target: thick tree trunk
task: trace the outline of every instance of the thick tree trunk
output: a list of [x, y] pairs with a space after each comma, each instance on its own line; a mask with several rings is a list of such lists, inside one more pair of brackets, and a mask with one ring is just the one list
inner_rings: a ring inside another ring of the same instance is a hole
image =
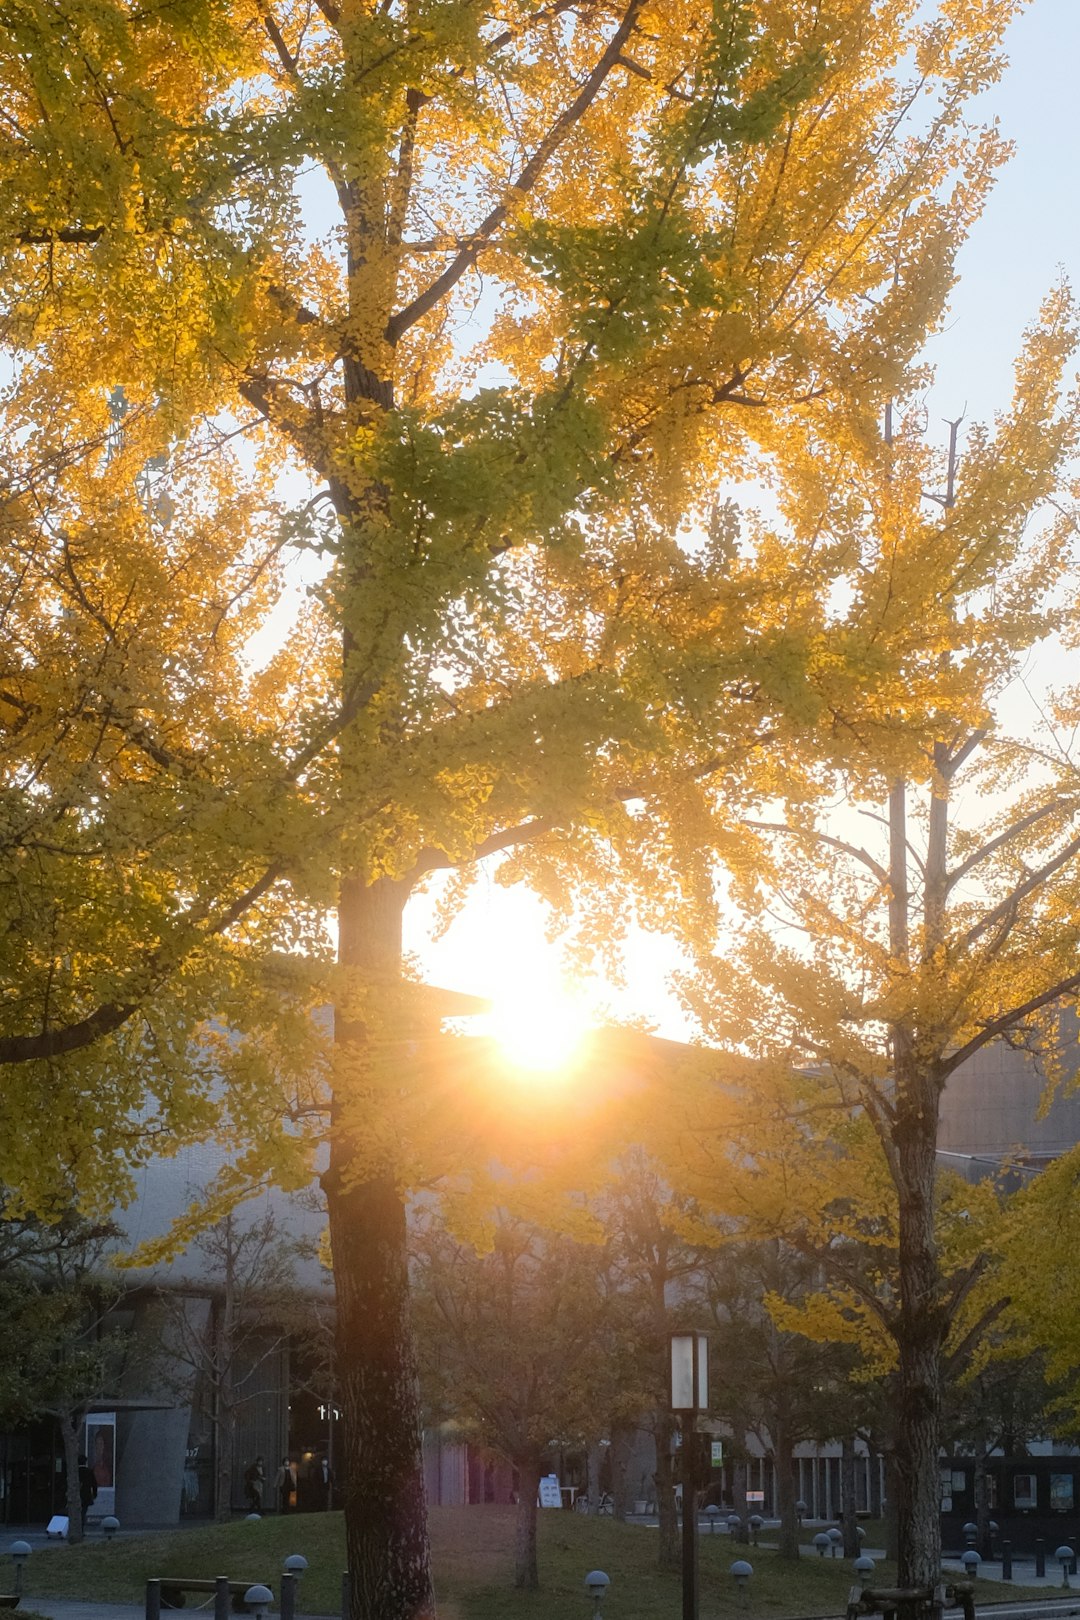
[[78, 1463], [79, 1452], [78, 1443], [84, 1417], [81, 1409], [78, 1413], [66, 1412], [61, 1415], [59, 1425], [61, 1430], [65, 1469], [65, 1511], [69, 1521], [68, 1540], [73, 1543], [81, 1542], [84, 1536], [82, 1516], [81, 1488]]
[[800, 1556], [798, 1519], [795, 1511], [796, 1495], [794, 1460], [786, 1429], [778, 1422], [774, 1422], [772, 1435], [776, 1488], [776, 1513], [780, 1520], [779, 1541], [780, 1557], [797, 1560]]
[[854, 1437], [849, 1435], [842, 1438], [840, 1490], [841, 1488], [841, 1527], [843, 1535], [843, 1549], [846, 1558], [856, 1558], [859, 1553], [859, 1543], [857, 1531], [856, 1502], [856, 1454]]
[[[343, 1420], [338, 1442], [338, 1480], [343, 1486], [347, 1562], [351, 1581], [351, 1620], [420, 1620], [434, 1614], [422, 1456], [422, 1431], [409, 1306], [405, 1202], [393, 1167], [358, 1172], [357, 1165], [371, 1164], [371, 1150], [346, 1096], [335, 1098], [330, 1164], [323, 1180], [327, 1200], [336, 1294], [336, 1377]], [[400, 972], [402, 894], [385, 881], [367, 888], [354, 878], [343, 881], [339, 911], [339, 955], [344, 966], [390, 980]], [[368, 1032], [356, 1017], [335, 1012], [335, 1036], [343, 1054], [342, 1075], [360, 1076]]]
[[344, 1484], [346, 1554], [351, 1584], [352, 1620], [416, 1620], [434, 1614], [422, 1462], [422, 1439], [415, 1364], [408, 1313], [405, 1207], [392, 1178], [383, 1177], [348, 1187], [332, 1169], [325, 1179], [337, 1301], [337, 1387], [344, 1420], [338, 1437], [338, 1482]]
[[655, 1479], [659, 1528], [658, 1562], [661, 1570], [676, 1571], [681, 1568], [681, 1548], [674, 1492], [674, 1471], [670, 1447], [671, 1431], [665, 1420], [657, 1425], [657, 1454]]
[[517, 1589], [536, 1590], [539, 1585], [537, 1549], [537, 1502], [541, 1472], [540, 1463], [535, 1458], [518, 1462], [519, 1490], [515, 1530], [515, 1571], [514, 1584]]

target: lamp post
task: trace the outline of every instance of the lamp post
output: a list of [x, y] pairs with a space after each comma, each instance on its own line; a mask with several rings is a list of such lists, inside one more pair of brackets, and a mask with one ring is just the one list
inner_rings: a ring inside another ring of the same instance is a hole
[[703, 1332], [671, 1334], [671, 1402], [673, 1413], [678, 1414], [681, 1421], [683, 1473], [682, 1492], [683, 1524], [682, 1557], [682, 1620], [698, 1620], [699, 1597], [698, 1578], [697, 1513], [694, 1493], [697, 1440], [696, 1415], [708, 1409], [708, 1339]]

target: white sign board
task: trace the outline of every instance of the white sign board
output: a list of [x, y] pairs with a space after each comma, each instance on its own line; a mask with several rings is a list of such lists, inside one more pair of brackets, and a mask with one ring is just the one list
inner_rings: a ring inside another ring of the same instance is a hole
[[765, 1494], [763, 1490], [747, 1490], [745, 1494], [747, 1503], [764, 1503], [765, 1498]]
[[541, 1478], [539, 1482], [539, 1507], [544, 1508], [562, 1508], [562, 1497], [559, 1482], [557, 1475], [553, 1474]]

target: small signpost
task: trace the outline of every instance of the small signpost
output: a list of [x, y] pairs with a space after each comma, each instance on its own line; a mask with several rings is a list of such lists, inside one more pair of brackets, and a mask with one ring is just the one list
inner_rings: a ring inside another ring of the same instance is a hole
[[544, 1508], [562, 1508], [562, 1496], [557, 1473], [541, 1477], [539, 1484], [539, 1507]]

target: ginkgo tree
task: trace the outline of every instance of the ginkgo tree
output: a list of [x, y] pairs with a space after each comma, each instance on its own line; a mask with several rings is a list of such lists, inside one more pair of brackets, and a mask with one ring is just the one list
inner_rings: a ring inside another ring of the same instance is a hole
[[[1071, 625], [1076, 589], [1075, 516], [1067, 477], [1080, 420], [1068, 375], [1075, 335], [1072, 301], [1063, 288], [1051, 295], [1018, 360], [1013, 401], [989, 429], [972, 428], [962, 455], [943, 467], [902, 411], [894, 413], [861, 458], [816, 466], [824, 488], [843, 487], [854, 520], [846, 535], [853, 610], [876, 636], [896, 613], [914, 615], [906, 695], [846, 720], [847, 762], [791, 763], [783, 792], [745, 819], [737, 895], [745, 918], [731, 947], [698, 939], [698, 967], [686, 993], [706, 1032], [769, 1061], [754, 1125], [737, 1136], [742, 1153], [769, 1155], [769, 1120], [855, 1112], [873, 1133], [896, 1223], [886, 1219], [878, 1240], [896, 1251], [886, 1286], [861, 1290], [896, 1355], [896, 1462], [900, 1585], [912, 1589], [935, 1585], [940, 1563], [938, 1467], [943, 1355], [986, 1257], [947, 1267], [938, 1226], [939, 1188], [935, 1156], [940, 1099], [952, 1073], [994, 1039], [1047, 1039], [1080, 989], [1080, 846], [1075, 769], [1068, 754], [1009, 733], [999, 702], [1036, 645]], [[831, 1150], [817, 1128], [804, 1138], [829, 1169], [809, 1161], [800, 1177], [764, 1177], [755, 1195], [775, 1219], [804, 1222], [809, 1209], [842, 1236], [842, 1208], [865, 1182], [865, 1160], [845, 1161], [841, 1134]]]
[[[358, 1612], [385, 1620], [431, 1612], [404, 1250], [407, 1190], [478, 1161], [479, 1128], [437, 1060], [402, 974], [402, 910], [431, 875], [502, 854], [504, 878], [528, 877], [556, 900], [598, 876], [607, 843], [632, 846], [635, 806], [684, 819], [704, 782], [733, 802], [894, 682], [894, 641], [839, 622], [829, 607], [842, 552], [763, 544], [745, 569], [722, 500], [761, 464], [798, 501], [810, 434], [838, 448], [860, 436], [942, 314], [956, 251], [1004, 153], [997, 132], [970, 126], [966, 104], [996, 76], [1013, 1], [637, 0], [465, 5], [439, 0], [194, 0], [134, 6], [126, 0], [20, 0], [0, 20], [5, 142], [0, 158], [0, 323], [12, 362], [9, 436], [17, 446], [46, 425], [68, 488], [84, 486], [69, 590], [63, 541], [18, 482], [5, 509], [35, 556], [49, 535], [44, 599], [16, 567], [12, 583], [36, 668], [51, 635], [76, 692], [21, 697], [8, 727], [40, 726], [54, 774], [40, 783], [16, 744], [5, 786], [31, 823], [80, 783], [55, 873], [10, 855], [29, 945], [0, 1039], [27, 1112], [44, 1096], [63, 1117], [60, 1171], [40, 1152], [10, 1180], [29, 1206], [56, 1197], [57, 1176], [102, 1197], [150, 1131], [221, 1129], [236, 1157], [222, 1199], [267, 1173], [301, 1176], [305, 1146], [328, 1132], [327, 1194], [336, 1280], [348, 1551]], [[103, 409], [119, 385], [171, 477], [201, 433], [236, 436], [267, 494], [189, 563], [203, 508], [173, 512], [162, 544], [143, 526], [139, 472], [111, 516], [101, 491]], [[309, 560], [300, 626], [275, 620], [285, 650], [254, 677], [250, 631], [265, 619], [269, 518], [281, 545]], [[334, 1006], [333, 1053], [319, 1052], [307, 963], [327, 950], [326, 911], [335, 912], [337, 963], [320, 988]], [[114, 771], [94, 776], [96, 712]], [[172, 749], [148, 745], [169, 718]], [[701, 881], [679, 896], [707, 910]]]

